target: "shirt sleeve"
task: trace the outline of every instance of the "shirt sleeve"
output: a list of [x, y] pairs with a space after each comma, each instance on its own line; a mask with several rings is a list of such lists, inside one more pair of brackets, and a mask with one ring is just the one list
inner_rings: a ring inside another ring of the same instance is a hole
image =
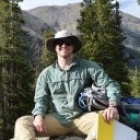
[[115, 81], [108, 76], [109, 75], [105, 73], [105, 72], [99, 65], [95, 63], [96, 64], [92, 64], [89, 69], [92, 80], [94, 81], [96, 85], [100, 87], [105, 88], [105, 89], [107, 93], [109, 104], [117, 104], [115, 105], [119, 104], [120, 100], [120, 96], [121, 92], [120, 85]]
[[46, 71], [43, 71], [39, 76], [36, 83], [35, 94], [34, 98], [35, 106], [32, 112], [32, 113], [34, 116], [37, 115], [41, 115], [43, 116], [47, 113], [49, 105], [49, 91], [47, 82], [46, 77], [47, 73], [46, 75]]

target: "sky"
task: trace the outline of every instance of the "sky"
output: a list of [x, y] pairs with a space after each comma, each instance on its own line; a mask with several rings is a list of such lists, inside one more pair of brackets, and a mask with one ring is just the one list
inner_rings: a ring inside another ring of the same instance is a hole
[[[65, 5], [70, 3], [74, 3], [81, 2], [84, 0], [23, 0], [22, 4], [21, 2], [20, 5], [22, 9], [23, 10], [27, 10], [35, 8], [41, 6], [47, 6], [58, 5], [62, 6], [60, 5]], [[138, 5], [137, 0], [118, 0], [120, 3], [120, 9], [121, 11], [129, 14], [140, 18], [140, 5]]]
[[30, 9], [40, 6], [53, 5], [65, 5], [71, 3], [83, 2], [81, 1], [83, 0], [23, 0], [23, 2], [19, 5], [21, 5], [23, 10], [27, 10]]

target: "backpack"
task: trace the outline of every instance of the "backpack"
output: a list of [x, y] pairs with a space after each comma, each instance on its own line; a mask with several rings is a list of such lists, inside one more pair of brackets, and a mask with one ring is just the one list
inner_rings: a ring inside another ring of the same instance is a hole
[[122, 117], [126, 119], [125, 120], [127, 123], [127, 125], [136, 130], [140, 130], [140, 98], [132, 96], [125, 96], [127, 97], [122, 97], [120, 106], [119, 107], [119, 112]]
[[[92, 86], [90, 87], [84, 88], [80, 94], [79, 93], [78, 100], [78, 106], [84, 111], [88, 111], [103, 110], [107, 108], [108, 106], [108, 99], [107, 97], [106, 90], [102, 89], [101, 88], [96, 86], [92, 84]], [[122, 97], [121, 100], [120, 105], [117, 106], [120, 116], [120, 121], [123, 123], [136, 130], [140, 130], [140, 98], [132, 96], [125, 96], [127, 97]]]
[[108, 107], [108, 99], [106, 93], [107, 92], [103, 89], [99, 88], [94, 85], [93, 85], [90, 87], [84, 88], [80, 94], [79, 93], [78, 100], [78, 106], [84, 111], [92, 111], [99, 110], [103, 110]]

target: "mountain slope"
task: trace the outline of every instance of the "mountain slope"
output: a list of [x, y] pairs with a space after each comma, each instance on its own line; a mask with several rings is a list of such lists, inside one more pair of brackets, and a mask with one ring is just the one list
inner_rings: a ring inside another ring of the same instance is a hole
[[[39, 7], [31, 10], [25, 11], [29, 14], [24, 14], [26, 22], [27, 22], [26, 27], [31, 33], [30, 29], [40, 37], [42, 36], [42, 33], [45, 28], [49, 28], [53, 31], [55, 32], [62, 29], [67, 29], [71, 31], [75, 34], [79, 34], [78, 33], [76, 29], [77, 24], [76, 20], [80, 17], [80, 4], [78, 3], [76, 4], [69, 4], [65, 6], [47, 6]], [[132, 66], [137, 63], [140, 65], [139, 59], [140, 47], [140, 19], [132, 16], [128, 14], [121, 12], [122, 18], [122, 28], [124, 32], [124, 34], [127, 38], [123, 43], [126, 47], [126, 53], [125, 53], [128, 58], [132, 58], [130, 60], [131, 67]], [[35, 27], [34, 29], [32, 28]]]
[[46, 6], [37, 8], [27, 11], [29, 13], [37, 17], [43, 21], [48, 24], [49, 27], [56, 31], [56, 30], [60, 30], [66, 28], [71, 30], [76, 33], [76, 28], [77, 24], [76, 21], [80, 16], [80, 5], [79, 3], [77, 4], [69, 4], [65, 6]]

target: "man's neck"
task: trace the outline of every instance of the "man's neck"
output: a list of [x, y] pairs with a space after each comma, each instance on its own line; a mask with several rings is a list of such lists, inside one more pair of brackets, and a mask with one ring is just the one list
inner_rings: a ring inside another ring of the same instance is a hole
[[73, 56], [67, 57], [68, 58], [59, 57], [58, 55], [58, 63], [61, 69], [66, 70], [68, 70], [69, 69], [71, 65], [73, 60]]

